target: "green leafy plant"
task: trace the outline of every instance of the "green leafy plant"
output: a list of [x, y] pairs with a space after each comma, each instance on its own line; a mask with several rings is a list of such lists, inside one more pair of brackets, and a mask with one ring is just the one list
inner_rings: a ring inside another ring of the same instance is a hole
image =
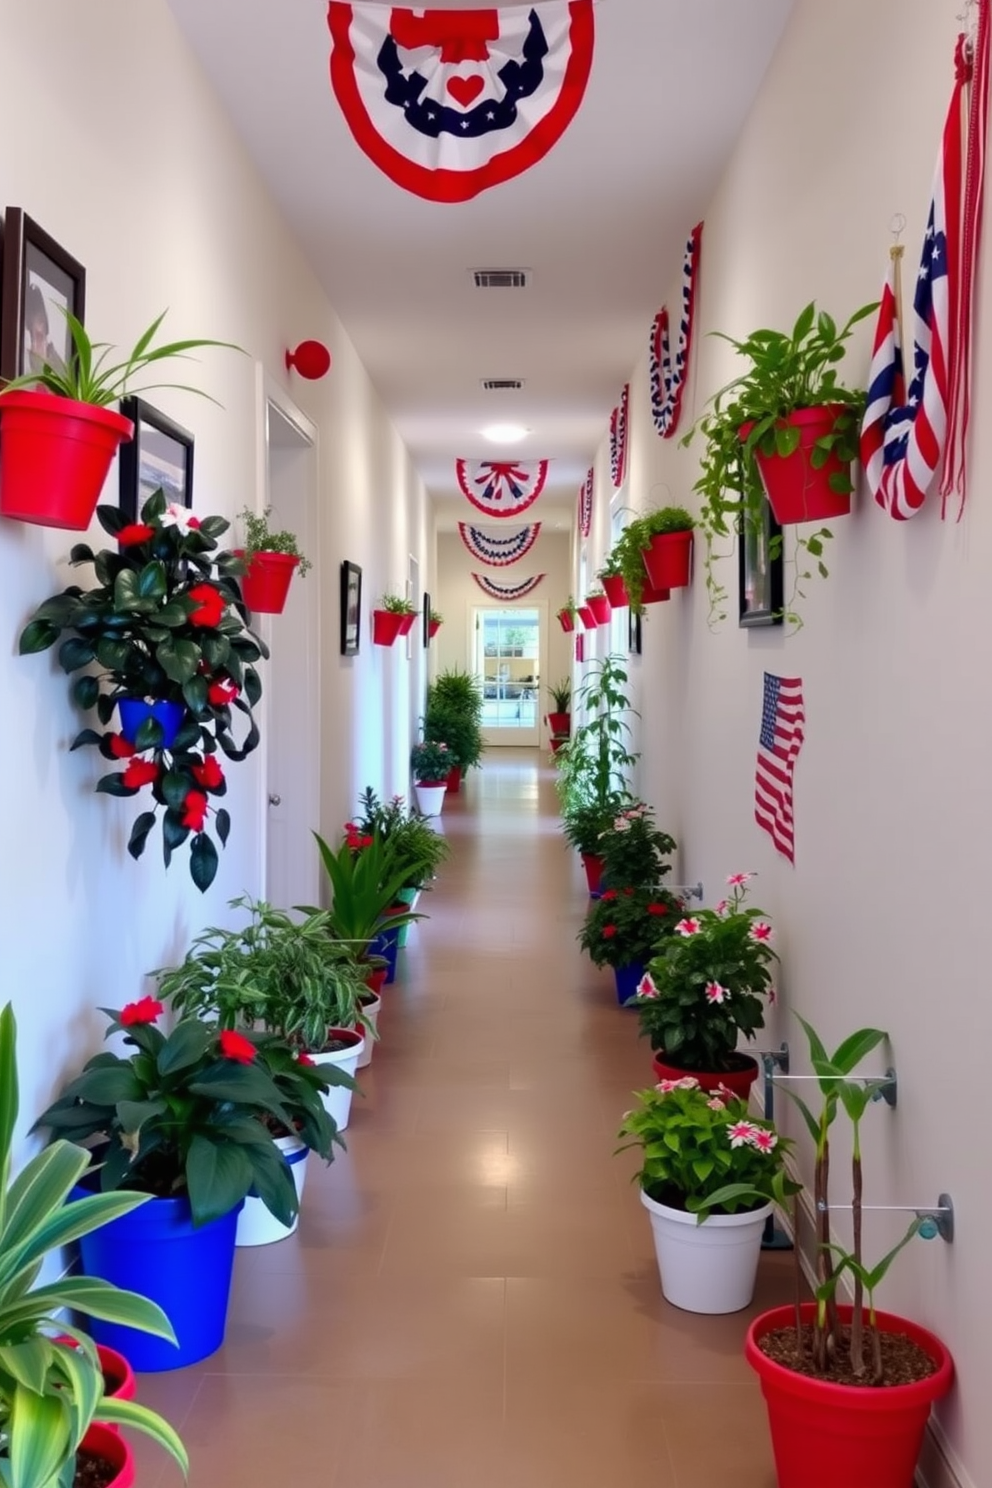
[[645, 965], [673, 932], [683, 912], [682, 902], [674, 895], [654, 885], [640, 883], [636, 886], [616, 887], [610, 878], [610, 884], [592, 904], [579, 936], [580, 945], [595, 965], [617, 968], [632, 965]]
[[385, 612], [404, 615], [416, 615], [418, 610], [411, 600], [388, 591], [380, 597], [378, 608]]
[[142, 334], [131, 351], [122, 361], [114, 362], [111, 358], [116, 349], [108, 343], [93, 342], [81, 322], [69, 310], [64, 312], [73, 349], [67, 366], [56, 367], [47, 363], [7, 382], [0, 395], [25, 388], [42, 387], [55, 395], [95, 406], [109, 406], [131, 393], [142, 393], [164, 387], [174, 387], [208, 397], [201, 389], [171, 382], [146, 384], [139, 388], [131, 387], [134, 377], [160, 362], [186, 357], [190, 351], [207, 347], [218, 347], [242, 352], [241, 348], [232, 343], [200, 338], [186, 339], [155, 346], [153, 342], [167, 312], [163, 311]]
[[592, 662], [576, 695], [587, 720], [574, 732], [588, 766], [587, 798], [604, 805], [618, 797], [629, 797], [628, 776], [639, 756], [629, 751], [626, 741], [631, 735], [630, 718], [638, 716], [630, 706], [626, 690], [628, 676], [624, 664], [614, 655]]
[[425, 739], [414, 745], [411, 754], [411, 766], [415, 780], [419, 783], [444, 781], [455, 762], [452, 752], [444, 741], [437, 741]]
[[67, 1311], [138, 1329], [175, 1342], [175, 1334], [165, 1314], [151, 1301], [98, 1279], [64, 1275], [51, 1282], [38, 1284], [46, 1258], [57, 1259], [60, 1248], [144, 1204], [146, 1194], [96, 1194], [71, 1202], [70, 1196], [89, 1165], [91, 1154], [66, 1141], [56, 1141], [29, 1161], [12, 1181], [13, 1136], [19, 1109], [15, 1018], [9, 1003], [0, 1014], [0, 1481], [8, 1488], [72, 1488], [77, 1448], [93, 1420], [136, 1428], [165, 1447], [185, 1473], [189, 1465], [183, 1444], [169, 1423], [145, 1405], [105, 1397], [103, 1372], [91, 1338], [63, 1318]]
[[641, 1034], [673, 1064], [688, 1071], [726, 1072], [733, 1067], [738, 1033], [751, 1040], [763, 1025], [765, 1000], [771, 989], [771, 967], [778, 958], [771, 944], [772, 930], [761, 909], [743, 907], [750, 875], [741, 873], [729, 876], [730, 897], [714, 910], [703, 909], [682, 919], [651, 964], [634, 1003], [641, 1018]]
[[623, 576], [630, 607], [634, 614], [643, 614], [645, 609], [641, 595], [648, 582], [642, 554], [655, 534], [692, 530], [695, 526], [695, 519], [684, 507], [668, 506], [632, 516], [616, 541], [601, 572]]
[[459, 668], [450, 668], [438, 673], [431, 685], [428, 694], [428, 712], [432, 705], [441, 705], [470, 717], [477, 723], [481, 723], [483, 708], [483, 693], [481, 681], [477, 676]]
[[479, 764], [484, 750], [481, 723], [483, 708], [482, 687], [478, 677], [456, 668], [441, 672], [429, 686], [423, 724], [424, 740], [446, 743], [452, 757], [452, 763], [466, 770]]
[[[210, 804], [227, 792], [218, 752], [237, 763], [257, 748], [260, 736], [252, 711], [263, 691], [255, 663], [269, 653], [263, 642], [248, 629], [236, 579], [242, 565], [232, 552], [218, 549], [218, 539], [230, 526], [221, 516], [195, 517], [186, 508], [169, 504], [160, 490], [143, 505], [140, 523], [129, 523], [117, 507], [99, 506], [97, 516], [118, 547], [95, 552], [85, 543], [72, 547], [71, 564], [92, 569], [98, 583], [86, 590], [74, 584], [42, 603], [23, 631], [18, 645], [22, 655], [42, 652], [59, 642], [58, 662], [73, 681], [69, 693], [80, 710], [95, 711], [104, 731], [84, 728], [70, 747], [93, 746], [117, 768], [99, 778], [97, 792], [130, 798], [149, 788], [155, 805], [135, 819], [127, 847], [133, 858], [141, 857], [161, 810], [163, 853], [167, 867], [175, 850], [190, 840], [190, 874], [201, 892], [210, 885], [218, 868], [218, 852], [206, 822], [211, 815], [217, 839], [225, 845], [231, 827], [228, 811]], [[174, 703], [184, 710], [183, 721], [171, 749], [164, 749], [161, 725], [152, 718], [142, 725], [133, 744], [108, 727], [119, 701], [126, 698]], [[232, 724], [239, 713], [248, 724], [241, 743], [237, 742]]]
[[555, 683], [548, 684], [547, 689], [554, 705], [553, 711], [564, 714], [569, 712], [571, 704], [571, 680], [566, 677]]
[[429, 619], [432, 624], [442, 624], [444, 620], [443, 614], [435, 609], [430, 607], [429, 614]]
[[726, 1091], [705, 1093], [693, 1077], [661, 1081], [655, 1088], [635, 1093], [640, 1105], [626, 1114], [618, 1136], [629, 1139], [618, 1150], [640, 1147], [643, 1163], [635, 1178], [650, 1198], [669, 1207], [697, 1213], [700, 1224], [710, 1213], [729, 1213], [756, 1208], [802, 1187], [787, 1178], [784, 1164], [792, 1143], [780, 1137], [771, 1123], [753, 1118], [745, 1101]]
[[404, 873], [404, 890], [424, 888], [435, 875], [439, 866], [450, 856], [450, 847], [446, 841], [415, 808], [408, 808], [402, 796], [394, 796], [389, 803], [381, 803], [373, 790], [368, 787], [359, 798], [361, 814], [357, 822], [350, 824], [360, 836], [378, 836], [391, 850], [397, 873]]
[[272, 552], [298, 557], [297, 571], [302, 578], [312, 566], [299, 547], [296, 535], [288, 530], [271, 531], [268, 520], [272, 507], [266, 507], [262, 513], [253, 512], [246, 505], [239, 514], [245, 532], [244, 545], [245, 560], [250, 560], [258, 552]]
[[[781, 421], [798, 410], [837, 404], [838, 410], [831, 428], [816, 444], [810, 463], [820, 469], [833, 454], [846, 464], [856, 458], [866, 396], [864, 389], [848, 387], [838, 381], [838, 369], [854, 327], [878, 308], [875, 303], [860, 307], [842, 327], [812, 302], [801, 311], [790, 333], [762, 328], [741, 341], [716, 332], [751, 363], [749, 369], [713, 395], [709, 408], [681, 440], [687, 446], [697, 434], [704, 440], [699, 477], [693, 489], [703, 497], [699, 523], [706, 540], [705, 567], [711, 625], [726, 618], [727, 590], [718, 577], [714, 563], [728, 552], [719, 548], [727, 540], [731, 551], [742, 524], [754, 532], [762, 529], [766, 497], [754, 456], [758, 450], [764, 455], [788, 456], [798, 448], [799, 431]], [[805, 598], [804, 584], [816, 573], [826, 578], [825, 545], [833, 538], [830, 529], [822, 526], [806, 536], [796, 532], [791, 595], [785, 604], [785, 617], [794, 630], [802, 624], [797, 605]], [[852, 489], [849, 475], [840, 471], [830, 477], [831, 488], [842, 494]], [[772, 557], [781, 551], [781, 538], [773, 539]], [[754, 424], [745, 437], [741, 431], [746, 424]]]
[[615, 886], [634, 885], [655, 886], [671, 871], [671, 864], [666, 860], [678, 847], [673, 838], [656, 827], [651, 809], [644, 801], [635, 801], [619, 811], [612, 823], [600, 837], [599, 854], [603, 859], [604, 882]]
[[557, 613], [559, 615], [565, 615], [571, 617], [573, 624], [578, 616], [578, 608], [572, 595], [569, 595], [564, 605], [561, 606]]
[[407, 869], [397, 863], [394, 849], [375, 832], [363, 836], [356, 831], [347, 831], [345, 842], [335, 851], [319, 834], [313, 833], [329, 883], [332, 901], [328, 913], [328, 925], [333, 936], [348, 945], [357, 959], [365, 958], [370, 941], [383, 932], [403, 925], [421, 917], [411, 912], [397, 910], [397, 896], [406, 883]]

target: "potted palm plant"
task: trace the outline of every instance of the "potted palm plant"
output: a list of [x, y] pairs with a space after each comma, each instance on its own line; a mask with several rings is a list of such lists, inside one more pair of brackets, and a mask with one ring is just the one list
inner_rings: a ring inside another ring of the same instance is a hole
[[345, 841], [335, 850], [315, 832], [321, 860], [329, 881], [331, 905], [327, 913], [330, 934], [348, 946], [354, 956], [371, 970], [376, 957], [384, 959], [387, 964], [385, 981], [391, 982], [395, 976], [398, 931], [403, 925], [422, 917], [406, 907], [398, 897], [408, 878], [408, 866], [397, 859], [396, 850], [375, 831], [365, 834], [346, 828]]
[[312, 565], [300, 550], [295, 534], [287, 530], [272, 531], [269, 525], [270, 506], [260, 514], [245, 507], [240, 514], [244, 530], [244, 548], [235, 550], [237, 556], [243, 558], [246, 566], [241, 582], [243, 600], [249, 611], [260, 613], [280, 613], [284, 610], [294, 569], [303, 577]]
[[214, 345], [241, 350], [230, 343], [197, 338], [154, 345], [165, 311], [145, 330], [124, 360], [113, 361], [114, 348], [105, 343], [93, 343], [78, 318], [65, 312], [73, 349], [67, 367], [47, 365], [6, 382], [0, 396], [0, 514], [27, 522], [83, 531], [89, 524], [119, 443], [132, 439], [133, 423], [110, 406], [129, 394], [146, 390], [132, 386], [135, 378], [160, 362], [188, 355], [191, 350]]
[[429, 686], [423, 726], [425, 740], [446, 742], [453, 761], [447, 780], [448, 792], [453, 795], [458, 792], [463, 774], [479, 764], [484, 748], [481, 725], [483, 706], [482, 685], [477, 677], [457, 667], [440, 672]]
[[[133, 1480], [133, 1458], [125, 1439], [112, 1428], [122, 1425], [139, 1430], [162, 1445], [186, 1473], [189, 1464], [183, 1444], [171, 1426], [155, 1412], [133, 1400], [105, 1394], [105, 1377], [97, 1349], [88, 1335], [64, 1319], [69, 1311], [153, 1335], [172, 1348], [176, 1339], [169, 1319], [152, 1301], [104, 1281], [65, 1274], [59, 1265], [60, 1248], [148, 1204], [149, 1196], [136, 1193], [95, 1193], [78, 1202], [70, 1202], [75, 1185], [89, 1166], [90, 1154], [67, 1141], [58, 1140], [30, 1159], [14, 1181], [11, 1177], [14, 1132], [19, 1110], [15, 1019], [9, 1003], [0, 1014], [0, 1214], [5, 1218], [0, 1230], [0, 1480], [9, 1488], [62, 1488], [71, 1483], [80, 1452], [103, 1460], [102, 1482], [124, 1488]], [[53, 1281], [37, 1284], [45, 1261], [53, 1262]]]

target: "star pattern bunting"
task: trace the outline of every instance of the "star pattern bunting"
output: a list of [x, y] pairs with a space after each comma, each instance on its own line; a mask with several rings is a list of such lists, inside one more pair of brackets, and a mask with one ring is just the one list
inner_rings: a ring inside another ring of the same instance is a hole
[[462, 494], [475, 506], [489, 516], [500, 519], [516, 516], [528, 508], [537, 500], [546, 482], [549, 462], [545, 460], [527, 462], [515, 461], [479, 461], [458, 459], [456, 463], [456, 478]]

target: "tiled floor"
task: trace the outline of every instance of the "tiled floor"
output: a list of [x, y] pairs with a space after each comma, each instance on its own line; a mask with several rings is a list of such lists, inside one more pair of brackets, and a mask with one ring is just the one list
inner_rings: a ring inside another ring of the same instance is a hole
[[[287, 1488], [300, 1482], [334, 1488], [775, 1488], [763, 1405], [741, 1350], [749, 1313], [711, 1319], [678, 1312], [661, 1298], [647, 1221], [630, 1181], [634, 1158], [613, 1156], [616, 1129], [632, 1090], [649, 1083], [650, 1063], [633, 1015], [617, 1009], [611, 978], [580, 956], [575, 939], [587, 902], [579, 866], [558, 832], [551, 771], [535, 751], [496, 751], [445, 808], [443, 826], [454, 850], [384, 999], [378, 1046], [347, 1134], [348, 1152], [328, 1169], [310, 1166], [299, 1234], [275, 1246], [239, 1252], [227, 1338], [224, 1349], [195, 1369], [140, 1379], [139, 1395], [178, 1425], [191, 1452], [191, 1488]], [[763, 1256], [755, 1311], [789, 1298], [790, 1258]], [[179, 1477], [156, 1449], [138, 1442], [140, 1488], [175, 1488]]]

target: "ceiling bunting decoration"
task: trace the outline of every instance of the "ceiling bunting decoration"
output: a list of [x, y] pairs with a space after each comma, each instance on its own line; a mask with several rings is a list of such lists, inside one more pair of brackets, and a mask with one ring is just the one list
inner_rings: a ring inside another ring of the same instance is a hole
[[473, 572], [472, 577], [480, 588], [491, 598], [501, 602], [516, 602], [533, 592], [545, 577], [544, 572], [513, 585], [499, 584], [485, 575]]
[[614, 489], [619, 489], [623, 484], [626, 475], [629, 403], [629, 383], [623, 389], [620, 403], [613, 411], [610, 422], [610, 460], [611, 476]]
[[578, 506], [578, 518], [581, 537], [585, 539], [590, 536], [592, 520], [594, 482], [594, 470], [591, 466], [584, 482], [579, 489]]
[[457, 481], [462, 493], [473, 505], [491, 517], [501, 519], [516, 516], [534, 503], [543, 490], [547, 477], [549, 461], [545, 460], [527, 462], [459, 460], [455, 461]]
[[327, 14], [332, 43], [330, 70], [332, 88], [357, 144], [379, 169], [403, 189], [434, 202], [461, 203], [528, 170], [553, 148], [581, 106], [591, 68], [594, 43], [593, 0], [552, 0], [529, 7], [416, 11], [383, 4], [353, 4], [332, 0]]
[[956, 79], [937, 164], [913, 307], [913, 376], [907, 392], [902, 353], [900, 277], [902, 246], [890, 249], [890, 265], [876, 329], [860, 452], [867, 482], [877, 504], [897, 521], [917, 515], [943, 463], [940, 491], [944, 517], [948, 495], [958, 493], [960, 519], [966, 495], [966, 442], [970, 411], [971, 341], [974, 273], [981, 224], [985, 144], [988, 116], [990, 55], [990, 0], [978, 0], [975, 37], [959, 35], [955, 59]]
[[473, 557], [490, 566], [498, 567], [507, 566], [517, 562], [531, 550], [541, 530], [541, 523], [533, 523], [509, 533], [494, 534], [476, 526], [459, 522], [458, 529], [463, 543]]
[[678, 427], [691, 347], [696, 290], [703, 226], [701, 221], [693, 230], [686, 247], [683, 265], [681, 298], [682, 306], [677, 347], [673, 365], [669, 337], [669, 319], [667, 307], [662, 307], [653, 323], [650, 344], [650, 391], [652, 415], [657, 432], [662, 437], [671, 439]]

